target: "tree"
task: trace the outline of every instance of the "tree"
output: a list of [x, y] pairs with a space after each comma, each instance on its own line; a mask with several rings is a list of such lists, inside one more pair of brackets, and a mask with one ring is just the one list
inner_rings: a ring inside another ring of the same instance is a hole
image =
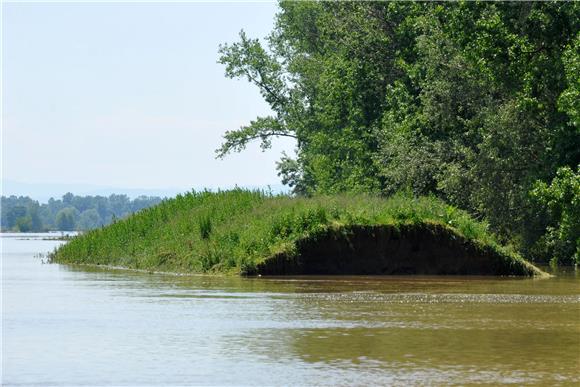
[[75, 230], [75, 225], [78, 212], [77, 210], [71, 207], [67, 207], [62, 209], [57, 213], [55, 222], [56, 226], [59, 231], [71, 231]]
[[35, 201], [30, 205], [28, 209], [28, 213], [30, 218], [30, 231], [37, 232], [43, 231], [43, 225], [39, 212], [40, 208], [39, 203]]
[[537, 223], [528, 210], [530, 206], [528, 192], [535, 180], [549, 178], [558, 166], [577, 163], [580, 158], [580, 139], [577, 129], [567, 123], [568, 119], [558, 108], [556, 96], [561, 95], [569, 85], [564, 74], [564, 58], [578, 28], [578, 5], [568, 4], [460, 3], [429, 9], [417, 19], [415, 57], [404, 65], [408, 79], [395, 85], [387, 98], [392, 107], [386, 110], [384, 125], [380, 131], [381, 141], [378, 158], [382, 165], [381, 172], [386, 178], [386, 189], [390, 192], [410, 186], [416, 194], [434, 193], [459, 206], [487, 219], [496, 231], [507, 237], [521, 233], [528, 223]]
[[[61, 199], [50, 198], [47, 203], [43, 204], [24, 196], [1, 197], [1, 216], [0, 225], [3, 230], [23, 230], [35, 232], [65, 228], [69, 229], [77, 227], [81, 229], [89, 229], [110, 223], [115, 210], [117, 217], [122, 217], [139, 210], [158, 204], [162, 199], [158, 197], [150, 197], [142, 196], [132, 200], [125, 195], [113, 195], [109, 197], [97, 196], [79, 196], [68, 193]], [[71, 214], [74, 221], [71, 227]], [[57, 225], [57, 216], [60, 222]]]
[[534, 199], [548, 210], [550, 221], [545, 234], [538, 240], [536, 248], [551, 258], [556, 262], [561, 264], [580, 263], [580, 164], [575, 173], [570, 167], [563, 167], [558, 169], [556, 176], [549, 185], [541, 181], [537, 181], [531, 194]]
[[536, 180], [549, 181], [561, 166], [574, 166], [580, 163], [580, 131], [578, 127], [580, 2], [440, 2], [418, 3], [382, 2], [291, 2], [281, 1], [274, 30], [263, 43], [242, 33], [239, 42], [220, 47], [220, 63], [225, 64], [227, 77], [244, 77], [257, 86], [274, 113], [271, 117], [260, 117], [239, 130], [228, 132], [218, 156], [243, 149], [249, 141], [259, 139], [265, 149], [276, 136], [291, 136], [297, 139], [296, 157], [284, 156], [277, 166], [283, 182], [291, 186], [296, 194], [329, 193], [347, 191], [380, 192], [387, 195], [400, 190], [411, 190], [415, 195], [434, 194], [488, 221], [495, 232], [527, 249], [534, 238], [530, 228], [543, 225], [538, 212], [534, 212], [529, 192]]
[[296, 138], [298, 159], [292, 160], [286, 155], [279, 164], [281, 178], [302, 192], [335, 192], [349, 190], [360, 191], [379, 190], [381, 177], [376, 173], [372, 156], [377, 144], [373, 131], [380, 119], [385, 87], [395, 74], [385, 73], [394, 60], [393, 53], [405, 42], [392, 39], [394, 32], [383, 33], [383, 19], [392, 17], [395, 22], [405, 13], [398, 8], [411, 9], [415, 6], [387, 7], [380, 3], [281, 2], [276, 28], [268, 38], [269, 50], [265, 49], [257, 39], [250, 39], [242, 32], [238, 43], [221, 46], [220, 62], [226, 66], [226, 77], [244, 77], [257, 86], [275, 114], [268, 117], [260, 117], [238, 130], [226, 133], [225, 141], [217, 154], [222, 157], [229, 152], [242, 150], [250, 140], [259, 139], [263, 148], [268, 148], [273, 137], [284, 136]]
[[[8, 229], [12, 229], [13, 227], [17, 226], [17, 223], [18, 219], [22, 219], [26, 216], [27, 210], [25, 206], [19, 205], [17, 205], [7, 210], [6, 219], [6, 226]], [[3, 210], [5, 210], [5, 208], [3, 205]]]
[[104, 223], [96, 209], [92, 208], [85, 211], [80, 214], [79, 219], [76, 226], [77, 230], [83, 231], [92, 229], [103, 225]]
[[32, 231], [32, 224], [31, 217], [29, 216], [25, 216], [17, 219], [16, 224], [16, 229], [20, 232], [27, 232]]

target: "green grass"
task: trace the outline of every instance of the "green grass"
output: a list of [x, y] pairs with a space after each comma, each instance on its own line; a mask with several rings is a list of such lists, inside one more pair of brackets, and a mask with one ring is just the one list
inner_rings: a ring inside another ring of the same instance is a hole
[[391, 226], [429, 224], [443, 225], [459, 235], [484, 248], [490, 248], [511, 260], [522, 261], [521, 257], [511, 249], [500, 245], [488, 229], [487, 224], [473, 220], [468, 214], [432, 197], [414, 198], [399, 194], [387, 199], [366, 195], [339, 195], [308, 198], [293, 198], [286, 196], [273, 196], [256, 191], [236, 190], [216, 192], [191, 192], [163, 202], [103, 228], [94, 230], [74, 238], [52, 254], [52, 262], [120, 266], [135, 269], [188, 273], [218, 272], [223, 273], [252, 273], [259, 263], [279, 253], [294, 254], [299, 240], [318, 235], [326, 230], [356, 225], [387, 225]]

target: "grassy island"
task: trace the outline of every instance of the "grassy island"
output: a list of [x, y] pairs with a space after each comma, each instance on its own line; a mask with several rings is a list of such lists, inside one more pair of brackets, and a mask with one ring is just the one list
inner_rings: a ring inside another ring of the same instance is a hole
[[484, 223], [473, 220], [468, 214], [432, 197], [414, 198], [398, 195], [388, 198], [365, 195], [342, 195], [301, 198], [269, 195], [261, 192], [236, 189], [222, 192], [191, 192], [163, 202], [103, 228], [96, 229], [74, 238], [52, 254], [52, 262], [119, 266], [134, 269], [186, 273], [289, 274], [456, 274], [535, 275], [543, 273], [510, 249], [499, 244]]

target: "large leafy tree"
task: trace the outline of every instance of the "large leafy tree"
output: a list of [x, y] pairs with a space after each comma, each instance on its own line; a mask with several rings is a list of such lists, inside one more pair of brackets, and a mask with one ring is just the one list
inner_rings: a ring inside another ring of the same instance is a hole
[[398, 23], [414, 5], [393, 5], [378, 3], [281, 2], [275, 29], [267, 39], [269, 50], [265, 49], [258, 40], [250, 39], [242, 32], [238, 43], [222, 46], [220, 62], [226, 65], [226, 75], [230, 77], [245, 77], [257, 86], [275, 114], [269, 117], [259, 117], [248, 125], [226, 134], [225, 142], [218, 152], [221, 157], [231, 151], [240, 151], [251, 140], [260, 139], [264, 148], [269, 147], [273, 136], [288, 136], [296, 138], [298, 159], [283, 158], [279, 165], [280, 173], [284, 180], [300, 193], [380, 190], [382, 182], [372, 158], [379, 144], [375, 135], [384, 107], [386, 86], [397, 78], [397, 74], [389, 72], [396, 58], [395, 52], [405, 45], [405, 40], [396, 38], [397, 31], [392, 28], [391, 23]]
[[[568, 95], [577, 89], [565, 75], [564, 57], [577, 58], [578, 53], [571, 54], [569, 48], [578, 29], [578, 6], [570, 3], [460, 3], [428, 8], [416, 20], [415, 56], [401, 66], [406, 69], [403, 81], [398, 80], [388, 93], [389, 107], [385, 110], [384, 123], [379, 134], [381, 145], [378, 158], [382, 164], [381, 173], [387, 178], [385, 188], [390, 191], [409, 186], [417, 193], [435, 192], [452, 202], [488, 218], [497, 230], [507, 233], [530, 219], [527, 211], [528, 191], [535, 180], [551, 178], [559, 165], [576, 165], [580, 155], [578, 127], [558, 106], [558, 98], [568, 88]], [[561, 97], [562, 105], [570, 106], [572, 98]]]
[[258, 138], [265, 149], [277, 135], [293, 137], [297, 140], [296, 159], [285, 155], [278, 165], [281, 179], [300, 194], [364, 191], [390, 193], [403, 189], [419, 194], [435, 194], [488, 220], [494, 229], [507, 238], [517, 237], [523, 245], [540, 237], [547, 225], [530, 199], [529, 193], [535, 182], [552, 180], [559, 166], [575, 166], [580, 162], [579, 99], [580, 2], [440, 2], [418, 3], [380, 2], [291, 2], [281, 1], [274, 30], [264, 44], [241, 33], [239, 42], [220, 47], [220, 62], [224, 64], [228, 77], [244, 77], [257, 86], [274, 113], [268, 117], [260, 117], [240, 129], [228, 132], [218, 155], [242, 150], [248, 142]]

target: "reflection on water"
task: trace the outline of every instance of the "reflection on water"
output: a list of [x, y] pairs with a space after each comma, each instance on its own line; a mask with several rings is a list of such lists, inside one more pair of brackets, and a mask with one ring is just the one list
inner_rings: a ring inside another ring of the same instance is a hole
[[33, 240], [3, 236], [3, 274], [3, 384], [113, 385], [284, 385], [489, 384], [572, 385], [580, 383], [580, 280], [574, 271], [549, 279], [437, 277], [324, 277], [254, 278], [153, 275], [114, 270], [44, 264], [33, 255], [53, 249], [60, 241]]

